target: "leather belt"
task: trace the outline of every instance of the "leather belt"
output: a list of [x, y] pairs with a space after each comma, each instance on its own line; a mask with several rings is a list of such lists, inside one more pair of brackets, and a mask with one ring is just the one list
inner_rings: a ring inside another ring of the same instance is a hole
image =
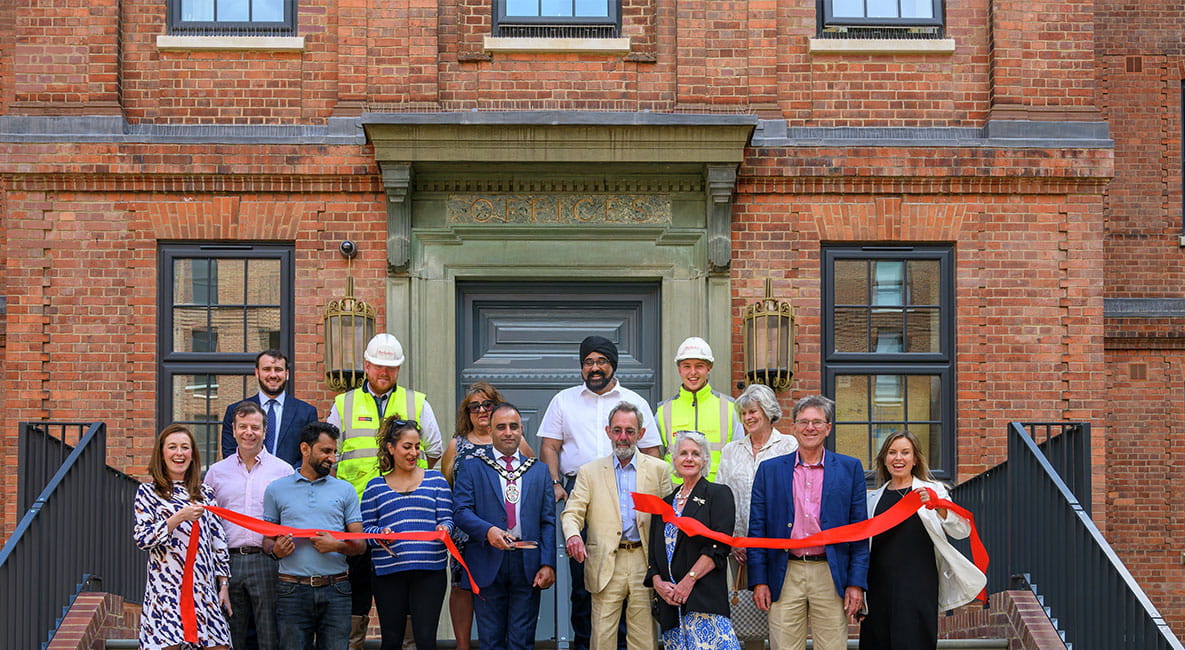
[[228, 550], [230, 554], [248, 555], [262, 553], [263, 549], [257, 546], [242, 546], [244, 547], [230, 548]]
[[336, 575], [324, 576], [296, 576], [285, 574], [278, 574], [278, 580], [282, 582], [295, 583], [305, 585], [312, 587], [320, 587], [339, 582], [344, 581], [348, 579], [348, 573], [341, 573]]
[[826, 554], [822, 554], [799, 556], [791, 554], [789, 559], [811, 562], [826, 562], [827, 558]]
[[641, 548], [643, 542], [639, 541], [624, 541], [619, 543], [618, 549], [625, 550], [631, 550]]

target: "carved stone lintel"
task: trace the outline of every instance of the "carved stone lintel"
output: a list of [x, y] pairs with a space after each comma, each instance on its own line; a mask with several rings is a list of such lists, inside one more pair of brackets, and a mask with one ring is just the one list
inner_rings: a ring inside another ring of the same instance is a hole
[[387, 196], [386, 210], [387, 214], [387, 248], [388, 264], [393, 271], [406, 271], [409, 264], [410, 254], [411, 212], [411, 204], [408, 200], [413, 183], [413, 172], [412, 165], [408, 163], [380, 163], [382, 180]]
[[706, 200], [708, 248], [708, 260], [713, 272], [724, 272], [728, 270], [731, 262], [731, 213], [737, 175], [737, 164], [709, 164], [705, 166], [706, 184]]

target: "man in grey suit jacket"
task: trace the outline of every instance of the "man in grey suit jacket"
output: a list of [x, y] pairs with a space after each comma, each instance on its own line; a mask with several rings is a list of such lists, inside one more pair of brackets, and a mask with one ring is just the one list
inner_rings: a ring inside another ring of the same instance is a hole
[[[289, 376], [289, 360], [280, 350], [270, 349], [257, 354], [254, 372], [260, 392], [241, 401], [252, 401], [259, 405], [265, 413], [265, 435], [264, 448], [270, 453], [292, 466], [298, 466], [301, 462], [299, 443], [299, 432], [309, 423], [318, 421], [318, 415], [315, 407], [286, 393]], [[234, 412], [240, 401], [229, 405], [224, 415], [221, 436], [223, 459], [236, 453], [237, 445], [234, 436]]]

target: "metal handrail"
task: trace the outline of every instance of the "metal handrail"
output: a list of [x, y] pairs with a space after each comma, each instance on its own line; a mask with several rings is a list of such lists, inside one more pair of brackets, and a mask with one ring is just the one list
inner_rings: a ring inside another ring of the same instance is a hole
[[[138, 482], [106, 465], [106, 426], [102, 423], [84, 425], [86, 431], [40, 490], [0, 552], [0, 609], [5, 620], [0, 639], [0, 648], [43, 648], [51, 638], [80, 582], [96, 585], [101, 581], [103, 590], [137, 603], [142, 600], [146, 561], [131, 542], [133, 501]], [[40, 445], [52, 454], [62, 446], [49, 432], [57, 428], [63, 435], [78, 423], [20, 423], [22, 456]], [[21, 476], [23, 484], [40, 483], [47, 472], [32, 468]], [[22, 485], [22, 491], [36, 490], [29, 485]]]
[[[975, 513], [992, 559], [987, 587], [992, 593], [1015, 587], [1017, 579], [1043, 597], [1050, 617], [1056, 620], [1066, 642], [1077, 650], [1128, 648], [1167, 650], [1185, 649], [1095, 525], [1083, 503], [1089, 501], [1089, 480], [1074, 473], [1089, 473], [1089, 447], [1089, 427], [1076, 423], [1062, 428], [1061, 434], [1038, 445], [1026, 431], [1026, 425], [1015, 421], [1008, 427], [1008, 460], [954, 488], [952, 498]], [[1051, 453], [1051, 442], [1060, 438], [1060, 450], [1074, 450], [1061, 457]], [[1083, 497], [1078, 497], [1054, 466], [1059, 464]]]

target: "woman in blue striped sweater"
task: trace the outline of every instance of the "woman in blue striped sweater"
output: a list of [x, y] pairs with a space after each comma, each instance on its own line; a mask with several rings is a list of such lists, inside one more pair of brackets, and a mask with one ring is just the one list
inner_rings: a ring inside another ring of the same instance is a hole
[[[361, 505], [364, 529], [368, 533], [407, 532], [441, 530], [451, 532], [453, 528], [451, 488], [439, 471], [417, 467], [420, 450], [420, 426], [413, 420], [403, 420], [392, 417], [384, 422], [378, 434], [380, 476], [370, 481], [363, 494]], [[384, 650], [398, 650], [403, 644], [407, 615], [411, 616], [413, 636], [418, 650], [435, 650], [437, 626], [446, 590], [447, 551], [440, 541], [400, 541], [386, 544], [371, 542], [371, 557], [375, 571], [374, 592]]]

